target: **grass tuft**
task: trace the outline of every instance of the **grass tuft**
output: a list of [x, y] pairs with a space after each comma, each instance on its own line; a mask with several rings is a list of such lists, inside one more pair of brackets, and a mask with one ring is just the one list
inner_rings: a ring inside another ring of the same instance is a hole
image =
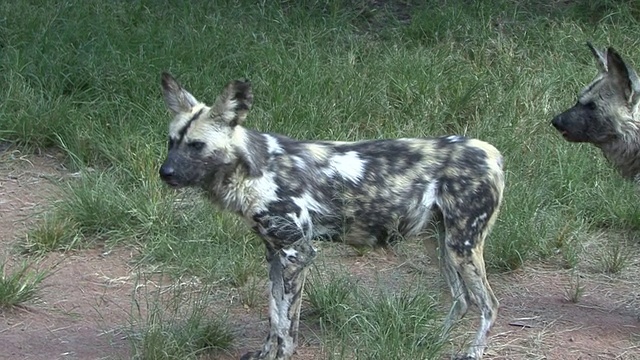
[[0, 278], [0, 308], [7, 308], [21, 305], [28, 302], [33, 302], [39, 298], [39, 291], [43, 281], [52, 273], [47, 270], [33, 270], [33, 264], [25, 261], [17, 265], [9, 271], [7, 268], [7, 261], [3, 260], [0, 264], [1, 277]]
[[78, 225], [73, 223], [73, 220], [56, 215], [48, 214], [45, 218], [29, 231], [24, 240], [19, 245], [21, 252], [27, 254], [42, 254], [52, 251], [60, 251], [80, 247], [81, 238], [77, 229]]
[[427, 292], [418, 288], [392, 292], [381, 286], [368, 287], [355, 283], [342, 274], [336, 273], [322, 276], [318, 273], [312, 275], [305, 288], [310, 308], [309, 315], [320, 322], [326, 341], [325, 347], [332, 358], [380, 359], [399, 358], [436, 358], [442, 348], [441, 327], [439, 321], [442, 315], [437, 309], [437, 301]]
[[568, 285], [565, 289], [565, 299], [570, 302], [575, 304], [579, 302], [584, 294], [585, 290], [585, 286], [582, 282], [581, 277], [576, 271], [571, 276], [570, 281]]
[[603, 245], [601, 254], [600, 263], [603, 272], [609, 274], [618, 274], [628, 267], [633, 259], [633, 253], [629, 252], [629, 247], [624, 242], [612, 240]]
[[199, 288], [198, 284], [191, 286], [177, 283], [150, 290], [146, 287], [154, 283], [152, 280], [158, 280], [160, 284], [165, 282], [163, 275], [156, 279], [151, 279], [144, 276], [139, 276], [140, 285], [135, 287], [145, 289], [135, 297], [135, 305], [131, 321], [133, 334], [130, 338], [135, 359], [197, 359], [204, 354], [212, 354], [232, 347], [234, 336], [227, 323], [225, 316], [211, 311], [209, 307], [210, 300], [208, 296], [211, 287], [206, 285]]
[[349, 304], [353, 303], [355, 294], [353, 290], [355, 285], [350, 279], [343, 275], [333, 274], [327, 279], [323, 279], [319, 273], [313, 273], [305, 284], [305, 294], [308, 300], [311, 316], [319, 320], [325, 326], [330, 326], [338, 330], [348, 320]]

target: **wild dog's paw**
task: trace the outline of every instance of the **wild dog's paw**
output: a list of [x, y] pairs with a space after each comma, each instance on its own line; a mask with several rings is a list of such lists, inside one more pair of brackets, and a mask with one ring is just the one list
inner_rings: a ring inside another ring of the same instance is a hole
[[453, 360], [479, 360], [476, 356], [469, 354], [461, 354], [454, 357]]
[[241, 360], [288, 360], [291, 358], [287, 356], [278, 356], [277, 354], [273, 353], [267, 353], [265, 354], [261, 351], [252, 351], [254, 352], [249, 352], [243, 355], [240, 359]]
[[254, 352], [249, 352], [243, 355], [240, 359], [241, 360], [254, 360], [265, 359], [259, 355], [262, 353], [259, 351], [252, 351]]

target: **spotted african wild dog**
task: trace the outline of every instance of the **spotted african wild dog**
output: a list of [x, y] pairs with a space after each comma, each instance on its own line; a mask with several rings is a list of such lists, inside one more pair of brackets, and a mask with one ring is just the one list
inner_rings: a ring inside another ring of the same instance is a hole
[[595, 79], [579, 93], [577, 104], [553, 118], [552, 124], [569, 142], [586, 142], [591, 143], [600, 148], [605, 156], [624, 177], [640, 181], [640, 82], [634, 69], [623, 61], [620, 55], [611, 47], [604, 51], [598, 50], [588, 42], [587, 45], [597, 61], [599, 72]]
[[322, 239], [342, 241], [352, 245], [383, 246], [401, 237], [421, 235], [430, 223], [435, 223], [440, 232], [439, 247], [443, 272], [455, 302], [444, 325], [446, 330], [467, 312], [469, 302], [477, 304], [481, 312], [481, 321], [474, 342], [462, 359], [480, 359], [486, 346], [486, 337], [497, 316], [498, 302], [487, 281], [483, 256], [484, 241], [496, 219], [502, 198], [504, 185], [501, 154], [491, 144], [458, 136], [423, 139], [376, 140], [359, 142], [297, 141], [282, 135], [262, 133], [242, 127], [253, 100], [250, 83], [243, 81], [230, 82], [211, 107], [199, 102], [170, 75], [165, 72], [162, 76], [162, 89], [166, 103], [175, 116], [169, 127], [169, 148], [167, 157], [159, 172], [162, 179], [172, 187], [189, 186], [201, 188], [208, 198], [222, 207], [240, 215], [264, 241], [269, 269], [269, 290], [270, 331], [261, 350], [245, 354], [241, 359], [290, 359], [296, 347], [302, 291], [307, 270], [316, 256], [311, 240]]

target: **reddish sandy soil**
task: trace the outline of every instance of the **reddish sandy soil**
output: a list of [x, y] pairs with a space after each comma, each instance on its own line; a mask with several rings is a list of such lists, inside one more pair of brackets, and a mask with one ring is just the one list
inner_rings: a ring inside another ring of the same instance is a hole
[[[490, 281], [501, 303], [500, 317], [492, 332], [485, 359], [640, 359], [640, 279], [639, 245], [635, 242], [627, 250], [633, 253], [632, 262], [621, 275], [607, 276], [586, 269], [580, 272], [580, 282], [584, 287], [584, 293], [577, 303], [566, 301], [566, 291], [572, 279], [572, 272], [550, 264], [529, 264], [515, 273], [490, 275]], [[135, 250], [123, 248], [106, 249], [95, 248], [73, 252], [49, 254], [38, 262], [38, 267], [55, 269], [45, 281], [38, 300], [17, 308], [0, 310], [0, 359], [128, 359], [133, 355], [128, 337], [130, 326], [140, 317], [134, 309], [133, 293], [149, 284], [136, 282], [140, 271], [134, 265]], [[55, 156], [48, 154], [26, 155], [14, 150], [0, 150], [0, 258], [8, 260], [8, 270], [26, 258], [17, 252], [15, 244], [23, 240], [27, 230], [36, 223], [43, 210], [60, 195], [55, 184], [72, 176]], [[408, 264], [402, 250], [394, 254], [373, 252], [362, 257], [336, 248], [325, 250], [318, 267], [337, 263], [355, 276], [382, 274], [401, 278], [415, 272], [414, 265]], [[206, 359], [236, 359], [243, 353], [259, 345], [267, 329], [266, 301], [251, 309], [244, 308], [230, 292], [213, 305], [229, 307], [232, 325], [237, 333], [236, 346], [229, 354], [210, 354]], [[298, 359], [325, 359], [317, 326], [303, 319]], [[459, 332], [452, 340], [452, 345], [468, 339], [471, 333]], [[477, 313], [470, 313], [468, 323], [458, 326], [463, 329], [472, 328]], [[434, 272], [429, 278], [438, 279], [437, 268], [428, 265], [426, 272]], [[592, 246], [596, 252], [598, 243], [596, 237]], [[443, 287], [439, 280], [434, 280], [434, 286]], [[420, 263], [429, 262], [426, 256]]]

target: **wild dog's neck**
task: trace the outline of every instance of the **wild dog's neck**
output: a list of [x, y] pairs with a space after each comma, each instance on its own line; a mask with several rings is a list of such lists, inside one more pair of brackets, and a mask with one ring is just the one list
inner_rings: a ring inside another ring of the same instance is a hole
[[613, 164], [623, 177], [631, 179], [638, 179], [640, 176], [640, 129], [635, 121], [629, 121], [624, 124], [625, 128], [618, 130], [619, 138], [615, 141], [603, 144], [600, 147], [606, 159]]
[[262, 191], [266, 189], [258, 189], [265, 186], [261, 182], [266, 170], [269, 157], [267, 141], [263, 134], [256, 131], [244, 128], [238, 125], [234, 130], [232, 138], [232, 147], [234, 162], [226, 169], [216, 172], [203, 188], [210, 198], [228, 210], [248, 215], [255, 202], [261, 196], [256, 191]]
[[269, 157], [268, 146], [266, 138], [259, 132], [241, 127], [242, 126], [237, 126], [234, 132], [233, 141], [234, 150], [239, 162], [245, 169], [249, 178], [255, 178], [261, 176], [266, 169], [267, 164]]

